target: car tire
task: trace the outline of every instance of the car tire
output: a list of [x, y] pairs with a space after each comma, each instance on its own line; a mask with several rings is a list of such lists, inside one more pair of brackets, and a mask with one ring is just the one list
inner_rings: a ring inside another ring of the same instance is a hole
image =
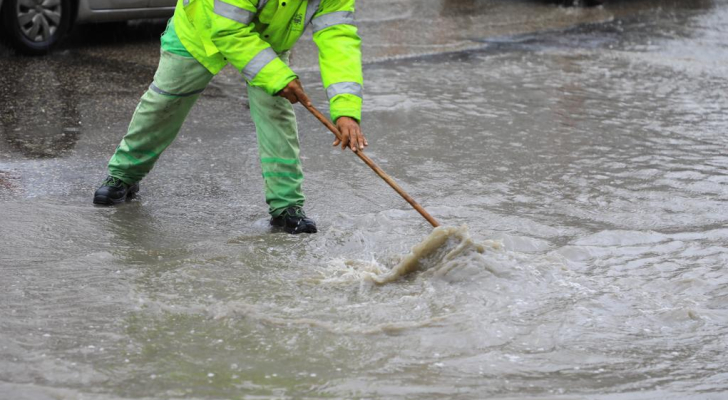
[[65, 34], [70, 28], [72, 11], [71, 0], [3, 0], [2, 7], [0, 11], [5, 40], [18, 52], [27, 55], [38, 55], [47, 54], [52, 48]]

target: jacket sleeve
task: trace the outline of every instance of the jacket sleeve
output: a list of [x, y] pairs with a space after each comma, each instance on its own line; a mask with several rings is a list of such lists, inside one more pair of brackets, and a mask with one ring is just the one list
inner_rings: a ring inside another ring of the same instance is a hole
[[355, 0], [322, 0], [319, 8], [311, 21], [314, 33], [313, 38], [319, 50], [319, 59], [322, 81], [330, 102], [330, 112], [332, 120], [336, 121], [340, 116], [348, 116], [360, 121], [361, 117], [363, 81], [361, 58], [361, 40], [358, 35], [354, 20]]
[[211, 40], [225, 58], [239, 71], [251, 85], [262, 88], [269, 94], [274, 95], [282, 89], [291, 81], [297, 77], [293, 71], [280, 59], [270, 45], [261, 39], [257, 32], [253, 31], [254, 26], [252, 22], [257, 12], [257, 0], [213, 0], [213, 12], [210, 19], [211, 31]]

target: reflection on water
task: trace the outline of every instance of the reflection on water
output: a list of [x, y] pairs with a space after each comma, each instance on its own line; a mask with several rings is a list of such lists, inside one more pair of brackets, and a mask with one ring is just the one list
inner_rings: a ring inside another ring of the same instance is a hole
[[3, 146], [26, 157], [33, 158], [42, 158], [63, 156], [73, 149], [81, 132], [77, 80], [62, 78], [68, 75], [61, 65], [53, 64], [48, 68], [46, 63], [36, 63], [42, 67], [19, 68], [12, 66], [3, 69], [3, 73], [0, 79], [0, 102], [4, 111], [0, 115], [0, 135], [8, 146]]
[[[300, 237], [270, 233], [256, 187], [260, 178], [252, 139], [239, 138], [250, 122], [230, 126], [220, 118], [220, 131], [197, 137], [184, 133], [168, 158], [143, 185], [141, 198], [118, 208], [91, 208], [86, 197], [55, 200], [58, 189], [45, 185], [33, 199], [14, 197], [2, 203], [0, 310], [0, 391], [49, 397], [150, 398], [368, 398], [720, 399], [728, 391], [726, 345], [728, 330], [728, 228], [728, 158], [725, 153], [728, 4], [718, 1], [708, 12], [696, 3], [669, 2], [628, 19], [545, 34], [485, 40], [485, 50], [367, 66], [366, 130], [371, 133], [370, 155], [446, 226], [468, 225], [470, 238], [462, 230], [415, 266], [402, 257], [432, 230], [369, 171], [350, 179], [359, 162], [321, 143], [317, 121], [300, 116], [309, 211], [322, 228], [319, 234]], [[199, 106], [210, 112], [229, 112], [215, 96]], [[95, 149], [86, 130], [74, 148]], [[88, 166], [73, 150], [64, 162]], [[0, 190], [14, 176], [0, 171]]]

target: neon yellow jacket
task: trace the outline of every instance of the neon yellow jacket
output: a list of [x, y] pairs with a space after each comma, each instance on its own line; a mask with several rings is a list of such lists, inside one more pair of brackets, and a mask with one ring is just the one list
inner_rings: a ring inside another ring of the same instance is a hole
[[362, 89], [363, 83], [361, 63], [360, 39], [354, 22], [355, 0], [178, 0], [174, 16], [174, 25], [176, 32], [186, 49], [212, 73], [216, 74], [229, 63], [242, 73], [250, 85], [264, 89], [268, 94], [275, 95], [297, 76], [277, 55], [290, 49], [301, 36], [306, 26], [310, 23], [314, 31], [313, 38], [319, 50], [319, 60], [323, 84], [329, 97], [331, 117], [334, 121], [343, 115], [361, 120]]

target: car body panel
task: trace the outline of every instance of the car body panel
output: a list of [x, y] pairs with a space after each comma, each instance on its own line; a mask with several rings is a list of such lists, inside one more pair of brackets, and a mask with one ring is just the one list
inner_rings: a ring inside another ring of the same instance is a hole
[[148, 0], [87, 0], [88, 5], [90, 9], [95, 10], [125, 9], [146, 8], [149, 2]]
[[176, 0], [149, 0], [149, 4], [148, 6], [153, 8], [160, 7], [175, 7], [177, 2]]
[[[150, 6], [148, 0], [79, 0], [78, 5], [78, 10], [75, 22], [80, 23], [105, 22], [122, 21], [134, 19], [155, 18], [167, 18], [173, 16], [175, 5], [175, 0], [150, 0], [159, 6]], [[103, 6], [125, 7], [123, 8], [97, 8]], [[129, 4], [138, 5], [135, 7], [128, 7]]]

